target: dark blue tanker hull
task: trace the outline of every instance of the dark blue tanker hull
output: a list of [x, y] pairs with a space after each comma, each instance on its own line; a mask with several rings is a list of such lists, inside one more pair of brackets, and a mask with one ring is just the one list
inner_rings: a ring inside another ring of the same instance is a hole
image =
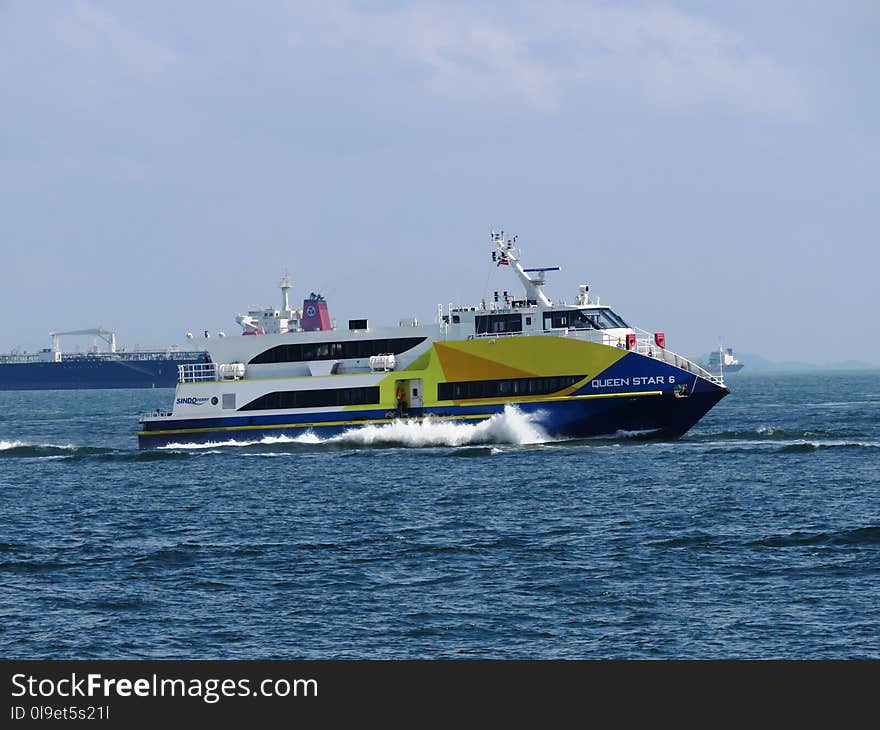
[[178, 380], [178, 365], [199, 362], [203, 357], [199, 358], [127, 359], [93, 359], [85, 358], [63, 362], [8, 363], [0, 364], [0, 390], [102, 389], [175, 387]]

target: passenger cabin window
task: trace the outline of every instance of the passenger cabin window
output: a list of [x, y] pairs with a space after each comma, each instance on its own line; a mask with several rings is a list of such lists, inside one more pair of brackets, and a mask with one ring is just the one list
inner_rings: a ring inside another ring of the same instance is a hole
[[347, 388], [294, 391], [282, 391], [270, 393], [261, 396], [238, 409], [239, 411], [288, 409], [356, 405], [371, 405], [380, 403], [378, 386]]
[[496, 315], [484, 315], [475, 317], [475, 333], [479, 335], [482, 334], [489, 334], [518, 332], [522, 331], [522, 314], [498, 314]]
[[381, 354], [400, 354], [415, 347], [424, 342], [426, 338], [415, 337], [411, 338], [377, 339], [373, 340], [352, 339], [341, 342], [305, 343], [288, 344], [275, 346], [257, 355], [248, 364], [262, 364], [364, 358]]
[[586, 377], [585, 375], [525, 378], [498, 380], [474, 381], [444, 382], [438, 383], [438, 400], [450, 400], [481, 399], [516, 396], [535, 396], [551, 394], [572, 386]]

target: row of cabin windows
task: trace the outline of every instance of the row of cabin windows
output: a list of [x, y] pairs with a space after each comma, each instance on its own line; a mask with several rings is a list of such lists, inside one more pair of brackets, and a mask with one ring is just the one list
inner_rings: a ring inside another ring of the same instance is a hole
[[[544, 330], [564, 328], [581, 329], [602, 329], [625, 328], [629, 326], [611, 310], [605, 309], [597, 310], [569, 310], [545, 312], [543, 318]], [[523, 315], [518, 314], [509, 314], [480, 315], [475, 317], [475, 335], [523, 332]], [[525, 321], [526, 326], [532, 326], [532, 316], [526, 316]], [[453, 323], [460, 323], [459, 315], [453, 315]]]
[[563, 376], [496, 380], [450, 382], [438, 383], [438, 400], [451, 400], [543, 395], [556, 392], [571, 386], [583, 379], [586, 375], [576, 375], [572, 376]]
[[392, 354], [397, 355], [415, 347], [425, 341], [425, 337], [411, 337], [407, 338], [377, 339], [368, 340], [354, 339], [341, 342], [324, 342], [285, 344], [268, 349], [251, 359], [249, 364], [263, 364], [365, 358], [382, 354]]
[[273, 392], [262, 396], [241, 407], [239, 411], [307, 408], [378, 404], [380, 401], [379, 386], [365, 387]]

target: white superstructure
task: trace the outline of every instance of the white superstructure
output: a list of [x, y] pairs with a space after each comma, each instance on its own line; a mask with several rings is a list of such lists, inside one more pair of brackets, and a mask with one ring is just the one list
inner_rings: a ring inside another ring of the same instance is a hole
[[302, 310], [290, 306], [289, 295], [291, 284], [289, 273], [285, 273], [279, 283], [282, 294], [282, 302], [280, 307], [258, 306], [249, 308], [246, 314], [236, 316], [236, 321], [242, 328], [245, 333], [256, 334], [281, 334], [291, 331], [298, 331], [301, 325], [302, 315]]

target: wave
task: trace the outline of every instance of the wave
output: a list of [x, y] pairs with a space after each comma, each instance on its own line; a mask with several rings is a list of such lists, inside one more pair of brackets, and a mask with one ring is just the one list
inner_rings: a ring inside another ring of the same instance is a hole
[[[763, 438], [757, 431], [739, 432], [731, 431], [697, 435], [688, 435], [681, 443], [681, 447], [688, 446], [700, 449], [705, 449], [706, 453], [783, 454], [794, 454], [807, 453], [830, 449], [880, 449], [880, 441], [867, 438], [861, 433], [845, 438], [841, 432], [794, 432], [781, 429], [768, 429]], [[831, 438], [815, 437], [815, 433], [826, 433], [835, 437]]]
[[16, 448], [22, 446], [29, 445], [23, 442], [19, 441], [10, 441], [0, 440], [0, 451]]
[[541, 413], [526, 414], [513, 406], [505, 406], [504, 411], [478, 423], [467, 423], [434, 419], [429, 416], [423, 419], [398, 419], [388, 424], [364, 426], [350, 429], [336, 436], [320, 437], [310, 430], [296, 437], [280, 436], [268, 436], [258, 440], [241, 441], [237, 440], [202, 443], [174, 443], [159, 448], [165, 450], [215, 449], [229, 447], [273, 446], [277, 445], [302, 446], [330, 445], [345, 448], [369, 447], [376, 448], [401, 447], [413, 448], [500, 445], [533, 445], [546, 443], [552, 439], [540, 428]]
[[0, 561], [0, 572], [25, 573], [42, 572], [69, 569], [76, 566], [76, 563], [51, 559], [44, 560], [32, 559], [25, 559], [21, 560], [14, 560]]
[[699, 531], [649, 543], [653, 546], [665, 548], [681, 548], [710, 549], [740, 545], [751, 548], [758, 547], [780, 547], [821, 546], [880, 545], [880, 525], [869, 525], [863, 527], [823, 532], [796, 531], [788, 534], [767, 536], [759, 539], [742, 542], [735, 536], [728, 534], [713, 534]]
[[872, 398], [865, 398], [853, 401], [836, 401], [810, 402], [799, 404], [803, 407], [809, 407], [820, 408], [824, 407], [829, 408], [838, 408], [863, 405], [877, 402], [877, 400]]
[[16, 440], [12, 441], [0, 440], [0, 458], [71, 458], [107, 454], [112, 453], [116, 450], [110, 448], [81, 446], [70, 444], [57, 445], [33, 443]]
[[646, 440], [651, 439], [659, 432], [663, 430], [659, 428], [652, 429], [632, 430], [621, 429], [612, 434], [602, 435], [587, 438], [586, 441], [605, 440], [611, 441], [630, 440]]
[[772, 536], [746, 543], [746, 547], [786, 547], [824, 545], [880, 545], [880, 525], [870, 525], [864, 527], [828, 532], [796, 532], [786, 535]]
[[187, 442], [176, 442], [158, 447], [156, 452], [142, 452], [145, 453], [156, 453], [182, 451], [201, 451], [206, 454], [221, 453], [223, 449], [259, 446], [282, 446], [301, 445], [310, 446], [325, 443], [327, 440], [321, 439], [311, 432], [307, 432], [295, 437], [281, 436], [269, 436], [256, 440], [242, 440], [230, 439], [223, 441], [212, 441], [203, 443]]
[[[121, 449], [117, 448], [68, 444], [61, 445], [34, 443], [16, 440], [12, 441], [0, 440], [0, 459], [12, 458], [75, 461], [91, 459], [112, 461], [123, 460], [145, 461], [186, 458], [193, 455], [183, 451], [160, 452], [156, 451], [140, 451], [136, 449]], [[206, 451], [201, 453], [223, 453], [215, 450], [214, 452]]]
[[502, 449], [489, 445], [473, 445], [471, 446], [465, 446], [455, 449], [448, 454], [456, 458], [475, 458], [494, 455], [503, 453]]
[[688, 441], [725, 440], [747, 440], [776, 441], [791, 439], [824, 438], [848, 438], [865, 436], [863, 432], [854, 430], [802, 429], [790, 429], [773, 426], [760, 426], [752, 429], [734, 430], [727, 429], [716, 431], [695, 431], [688, 435]]
[[880, 442], [849, 441], [843, 440], [836, 440], [834, 441], [802, 441], [781, 446], [778, 450], [778, 453], [791, 454], [808, 453], [823, 449], [869, 449], [880, 448]]
[[684, 547], [702, 547], [710, 545], [718, 541], [718, 536], [713, 535], [701, 532], [658, 541], [650, 544], [660, 547], [671, 547], [675, 548]]

